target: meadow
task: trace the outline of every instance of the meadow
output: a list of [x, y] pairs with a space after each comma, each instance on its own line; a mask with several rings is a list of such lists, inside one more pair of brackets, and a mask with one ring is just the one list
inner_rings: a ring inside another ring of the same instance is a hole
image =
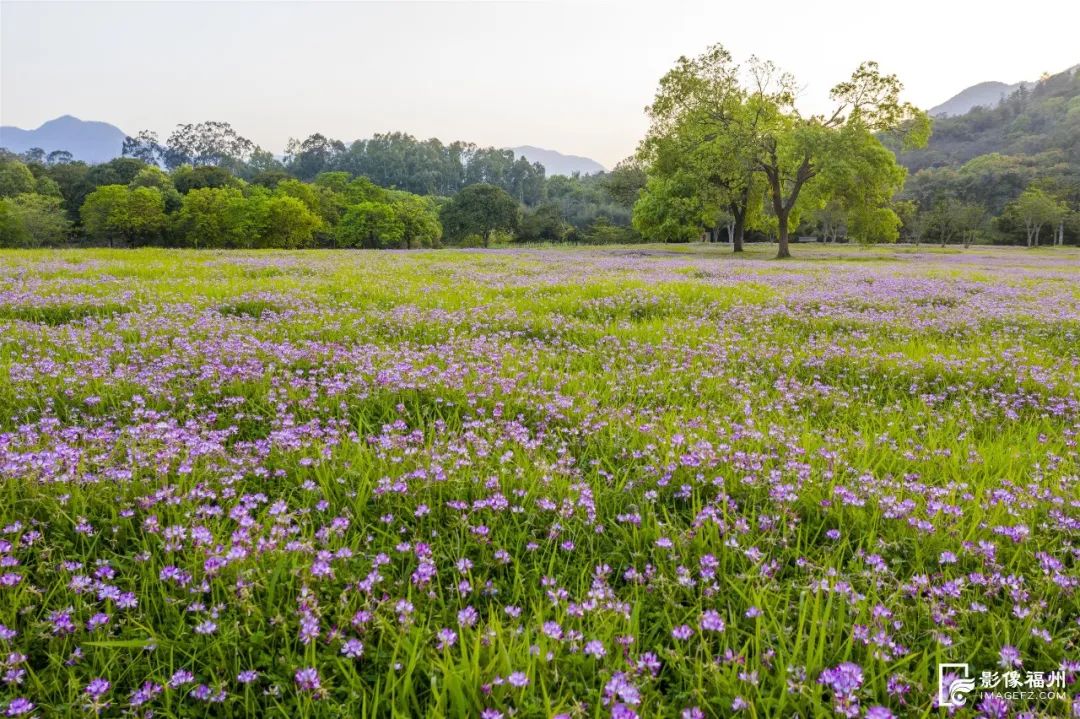
[[[272, 717], [866, 717], [1080, 717], [1080, 377], [1080, 254], [1078, 250], [795, 247], [796, 260], [772, 261], [772, 248], [756, 247], [739, 259], [724, 248], [686, 246], [428, 252], [111, 250], [0, 251], [0, 710], [5, 716]], [[938, 708], [938, 664], [963, 662], [975, 673], [1039, 672], [1064, 678], [1029, 697], [971, 693], [964, 707]]]

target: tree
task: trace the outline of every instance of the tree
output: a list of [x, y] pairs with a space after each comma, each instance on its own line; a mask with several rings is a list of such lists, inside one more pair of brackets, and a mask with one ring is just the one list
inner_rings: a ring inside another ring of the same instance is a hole
[[519, 239], [524, 241], [539, 242], [561, 242], [566, 238], [569, 229], [556, 205], [549, 203], [545, 203], [531, 211], [523, 213], [520, 228]]
[[435, 247], [442, 234], [442, 227], [439, 222], [437, 207], [432, 199], [418, 196], [410, 193], [401, 192], [395, 194], [392, 207], [403, 228], [401, 239], [402, 249]]
[[277, 195], [258, 201], [255, 208], [258, 228], [258, 246], [263, 247], [298, 248], [310, 246], [314, 238], [314, 233], [322, 224], [318, 216], [311, 212], [304, 203], [293, 197], [282, 195]]
[[180, 209], [182, 202], [182, 197], [173, 184], [172, 178], [158, 167], [148, 165], [139, 171], [129, 184], [129, 188], [149, 187], [156, 188], [162, 195], [167, 213], [172, 213]]
[[49, 196], [27, 193], [3, 200], [12, 218], [20, 226], [16, 236], [23, 238], [8, 245], [4, 241], [0, 241], [0, 245], [9, 246], [31, 246], [54, 245], [64, 242], [70, 234], [71, 224], [65, 215], [59, 196]]
[[182, 244], [193, 247], [233, 248], [252, 247], [256, 242], [257, 228], [254, 221], [252, 208], [240, 190], [233, 188], [207, 188], [196, 188], [183, 196], [182, 205], [173, 222], [174, 234]]
[[750, 188], [749, 179], [737, 185], [740, 171], [764, 176], [779, 239], [777, 258], [789, 257], [789, 230], [797, 223], [802, 199], [809, 197], [817, 203], [842, 194], [851, 209], [861, 205], [865, 216], [885, 220], [884, 213], [871, 213], [868, 209], [883, 207], [903, 183], [904, 170], [878, 136], [894, 134], [908, 147], [926, 143], [930, 125], [926, 114], [899, 99], [902, 86], [894, 75], [883, 75], [873, 61], [862, 64], [849, 80], [834, 87], [831, 96], [837, 105], [830, 115], [803, 116], [795, 107], [796, 87], [793, 77], [778, 71], [772, 63], [751, 60], [748, 87], [740, 85], [738, 69], [722, 46], [714, 46], [696, 60], [679, 59], [674, 69], [662, 78], [656, 101], [648, 110], [653, 121], [650, 137], [672, 137], [694, 154], [705, 148], [717, 148], [705, 155], [718, 164], [716, 186]]
[[929, 224], [931, 229], [937, 231], [942, 249], [946, 246], [954, 235], [958, 227], [958, 214], [959, 202], [954, 199], [944, 199], [937, 202], [930, 212]]
[[340, 141], [330, 139], [318, 132], [301, 141], [290, 139], [286, 151], [285, 165], [292, 174], [303, 180], [310, 180], [325, 171], [332, 169], [337, 158], [346, 151], [344, 144]]
[[986, 223], [986, 209], [980, 204], [972, 202], [958, 204], [954, 210], [954, 221], [965, 248], [969, 247], [975, 240]]
[[648, 179], [645, 189], [634, 206], [633, 226], [646, 240], [676, 243], [689, 242], [699, 238], [707, 224], [705, 218], [710, 215], [718, 216], [719, 206], [705, 204], [701, 195], [684, 175], [670, 178], [655, 176]]
[[1037, 248], [1042, 227], [1048, 225], [1054, 226], [1064, 219], [1068, 211], [1066, 206], [1037, 187], [1028, 187], [1012, 205], [1010, 209], [1022, 222], [1026, 233], [1026, 246]]
[[754, 140], [757, 166], [767, 177], [772, 207], [777, 219], [779, 240], [778, 258], [789, 257], [789, 227], [802, 191], [816, 183], [818, 195], [843, 194], [850, 205], [859, 205], [864, 213], [871, 207], [881, 207], [902, 187], [905, 171], [877, 136], [883, 133], [904, 133], [904, 143], [910, 146], [924, 145], [929, 135], [929, 120], [923, 112], [898, 99], [902, 86], [895, 75], [881, 75], [876, 63], [868, 62], [860, 66], [849, 80], [834, 87], [830, 95], [837, 103], [832, 115], [803, 118], [794, 108], [795, 86], [789, 75], [778, 75], [772, 64], [756, 62], [752, 69], [754, 85], [747, 103], [764, 117]]
[[175, 187], [181, 194], [185, 194], [194, 189], [210, 187], [215, 188], [230, 187], [239, 187], [242, 183], [225, 168], [214, 166], [204, 166], [194, 167], [190, 165], [183, 165], [173, 170], [172, 179]]
[[[173, 170], [183, 165], [228, 167], [235, 170], [249, 159], [258, 148], [253, 142], [241, 136], [226, 122], [207, 121], [202, 123], [178, 125], [168, 139], [160, 154], [162, 161], [168, 169]], [[145, 131], [139, 135], [153, 135]]]
[[399, 245], [405, 236], [405, 224], [389, 204], [366, 201], [351, 207], [347, 210], [336, 230], [336, 240], [338, 245], [344, 247], [358, 247], [372, 249], [380, 249]]
[[440, 218], [446, 235], [455, 240], [461, 240], [474, 233], [482, 238], [484, 247], [488, 247], [492, 232], [498, 230], [512, 232], [517, 229], [519, 221], [519, 208], [513, 198], [503, 190], [492, 185], [483, 183], [465, 187], [441, 209]]
[[820, 228], [826, 243], [835, 242], [841, 236], [846, 236], [848, 231], [848, 214], [841, 200], [836, 197], [826, 202], [824, 206], [819, 208], [813, 213], [817, 224]]
[[69, 163], [73, 161], [73, 154], [66, 150], [54, 150], [47, 155], [46, 162], [50, 166]]
[[0, 247], [10, 248], [19, 247], [28, 247], [32, 245], [32, 238], [14, 209], [14, 204], [10, 198], [0, 198]]
[[152, 240], [158, 238], [166, 225], [164, 202], [160, 191], [152, 187], [140, 187], [133, 190], [123, 185], [106, 185], [98, 188], [88, 195], [80, 210], [85, 229], [91, 237], [107, 240], [112, 247], [113, 238], [120, 238], [133, 245], [142, 240]]
[[[674, 68], [662, 77], [653, 103], [645, 109], [651, 120], [649, 132], [639, 149], [638, 156], [648, 164], [650, 174], [670, 180], [680, 176], [674, 183], [657, 183], [640, 216], [645, 223], [635, 225], [670, 234], [673, 229], [666, 222], [686, 215], [685, 207], [673, 213], [664, 213], [654, 203], [658, 189], [668, 192], [677, 186], [681, 188], [680, 196], [686, 201], [686, 188], [692, 188], [701, 195], [697, 203], [713, 208], [707, 213], [717, 218], [716, 235], [721, 217], [730, 217], [733, 251], [741, 253], [748, 214], [757, 199], [753, 194], [755, 163], [752, 141], [762, 116], [749, 112], [732, 57], [721, 45], [715, 45], [693, 60], [680, 56]], [[663, 216], [666, 221], [650, 225], [649, 218], [658, 221]]]
[[11, 197], [21, 194], [33, 192], [35, 185], [35, 178], [27, 166], [22, 162], [16, 159], [5, 159], [0, 161], [0, 197]]
[[157, 134], [149, 130], [142, 130], [137, 135], [125, 137], [122, 147], [121, 156], [138, 159], [149, 165], [157, 165], [163, 162], [165, 150], [159, 142]]
[[645, 187], [647, 179], [646, 168], [635, 158], [629, 158], [618, 163], [612, 171], [603, 175], [600, 181], [603, 188], [614, 201], [625, 208], [632, 209], [639, 196]]
[[861, 205], [848, 215], [848, 234], [858, 242], [862, 244], [868, 244], [888, 242], [896, 242], [899, 237], [900, 219], [891, 208]]

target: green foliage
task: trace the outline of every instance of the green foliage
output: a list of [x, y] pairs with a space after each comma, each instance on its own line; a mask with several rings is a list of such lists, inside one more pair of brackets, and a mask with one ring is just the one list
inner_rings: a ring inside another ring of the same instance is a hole
[[182, 165], [173, 171], [172, 178], [175, 189], [184, 195], [194, 189], [207, 188], [237, 187], [241, 186], [241, 182], [225, 168], [216, 166], [200, 166]]
[[634, 229], [646, 239], [652, 241], [681, 243], [693, 241], [701, 237], [707, 208], [703, 205], [702, 196], [685, 176], [670, 178], [656, 176], [649, 179], [644, 190], [634, 206], [633, 221]]
[[229, 248], [251, 247], [255, 245], [257, 229], [251, 206], [240, 191], [235, 188], [198, 188], [183, 195], [183, 204], [173, 223], [174, 237], [183, 245], [192, 247]]
[[[904, 170], [878, 136], [893, 134], [912, 146], [926, 141], [930, 127], [924, 114], [898, 98], [902, 87], [895, 76], [882, 74], [875, 63], [867, 62], [831, 91], [836, 107], [830, 115], [805, 117], [795, 109], [796, 84], [791, 76], [778, 71], [771, 63], [751, 60], [748, 83], [742, 82], [740, 70], [724, 48], [716, 44], [694, 60], [682, 56], [660, 81], [655, 100], [648, 110], [652, 123], [640, 153], [656, 177], [669, 179], [638, 201], [644, 207], [635, 215], [639, 230], [679, 237], [689, 237], [694, 216], [719, 217], [730, 212], [740, 227], [755, 214], [755, 175], [763, 178], [779, 240], [778, 257], [788, 257], [789, 228], [797, 227], [801, 213], [825, 206], [832, 197], [842, 197], [846, 208], [859, 216], [859, 227], [866, 237], [891, 237], [895, 229], [895, 215], [879, 211], [903, 185]], [[664, 210], [662, 196], [680, 204]]]
[[[1022, 87], [995, 107], [976, 108], [961, 116], [936, 118], [933, 136], [925, 149], [901, 151], [900, 159], [913, 173], [906, 185], [904, 195], [917, 202], [923, 210], [929, 210], [942, 198], [951, 198], [963, 203], [980, 205], [995, 218], [993, 224], [1000, 241], [1034, 243], [1035, 239], [1014, 204], [1028, 186], [1038, 187], [1065, 204], [1074, 213], [1080, 208], [1080, 74], [1074, 70], [1046, 77], [1032, 86]], [[1066, 221], [1065, 226], [1072, 238], [1080, 237]]]
[[35, 178], [27, 166], [16, 158], [0, 160], [0, 197], [12, 197], [16, 195], [33, 192], [35, 188]]
[[1017, 218], [1026, 231], [1026, 246], [1038, 246], [1043, 227], [1056, 225], [1068, 215], [1068, 207], [1063, 203], [1037, 187], [1028, 187], [1016, 201], [1007, 206], [1006, 212], [1008, 216]]
[[405, 237], [406, 226], [392, 205], [370, 201], [365, 201], [348, 208], [337, 228], [335, 236], [338, 246], [358, 248], [381, 249], [399, 246]]
[[253, 200], [255, 204], [255, 223], [259, 229], [255, 246], [271, 248], [299, 248], [311, 246], [313, 242], [315, 231], [323, 225], [320, 218], [309, 209], [302, 201], [288, 195], [276, 195], [265, 199], [260, 198]]
[[130, 188], [148, 187], [155, 188], [161, 193], [165, 204], [166, 212], [171, 214], [181, 208], [182, 200], [181, 194], [175, 187], [171, 177], [159, 168], [155, 166], [146, 166], [139, 171], [129, 184]]
[[466, 187], [451, 199], [440, 211], [440, 219], [447, 237], [459, 241], [470, 235], [479, 235], [482, 239], [484, 246], [488, 246], [493, 231], [515, 232], [519, 224], [519, 208], [513, 198], [500, 188], [486, 184], [478, 184]]
[[0, 247], [12, 248], [29, 247], [33, 245], [31, 236], [16, 212], [13, 203], [10, 198], [0, 198]]
[[442, 227], [439, 221], [438, 209], [433, 199], [402, 192], [393, 192], [392, 208], [397, 218], [402, 224], [401, 245], [403, 249], [436, 247], [442, 234]]
[[564, 221], [558, 206], [552, 203], [545, 203], [532, 210], [523, 213], [518, 235], [519, 240], [530, 242], [561, 242], [565, 240], [572, 228]]
[[160, 237], [167, 224], [164, 201], [161, 193], [156, 187], [140, 187], [132, 189], [125, 185], [106, 185], [98, 188], [88, 195], [80, 210], [82, 221], [88, 235], [93, 239], [109, 241], [110, 247], [114, 239], [121, 239], [132, 245], [151, 242]]
[[1, 200], [4, 204], [3, 218], [0, 222], [0, 246], [13, 247], [46, 246], [61, 244], [68, 239], [71, 229], [71, 223], [67, 218], [60, 198], [55, 196], [26, 193]]

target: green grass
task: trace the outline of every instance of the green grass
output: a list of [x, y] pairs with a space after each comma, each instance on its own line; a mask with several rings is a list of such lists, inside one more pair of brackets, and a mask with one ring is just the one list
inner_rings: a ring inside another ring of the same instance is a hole
[[[706, 716], [827, 717], [881, 705], [898, 717], [946, 716], [934, 706], [938, 662], [969, 662], [976, 673], [997, 669], [1004, 645], [1018, 649], [1025, 669], [1049, 672], [1080, 655], [1077, 547], [1080, 540], [1080, 252], [1074, 249], [851, 247], [797, 245], [793, 261], [775, 262], [767, 245], [735, 258], [723, 247], [688, 245], [431, 252], [22, 251], [0, 253], [0, 623], [17, 633], [0, 644], [18, 678], [0, 685], [0, 710], [27, 698], [42, 716], [107, 716], [476, 717], [487, 709], [518, 717], [607, 717], [625, 709], [650, 718], [699, 707]], [[845, 699], [818, 678], [845, 661], [860, 667], [862, 684]], [[1013, 710], [1065, 717], [1071, 698], [1014, 699]], [[294, 675], [306, 666], [318, 669], [320, 690], [303, 690]], [[699, 630], [704, 611], [718, 611], [724, 631]], [[95, 705], [84, 689], [97, 677], [111, 684]], [[131, 700], [145, 682], [162, 686], [144, 705]], [[341, 654], [347, 638], [364, 643], [359, 659]], [[611, 695], [621, 672], [638, 693]], [[178, 669], [194, 674], [190, 685], [168, 686]], [[74, 631], [58, 630], [57, 612], [70, 611]], [[138, 605], [123, 608], [113, 593], [131, 592]], [[436, 569], [429, 582], [414, 579], [427, 561]], [[190, 694], [203, 683], [220, 704]], [[695, 630], [685, 641], [671, 635], [683, 623]], [[182, 585], [166, 577], [173, 567], [188, 574]], [[523, 688], [505, 681], [518, 671], [529, 679]], [[442, 629], [453, 630], [453, 646], [439, 646]], [[318, 636], [302, 640], [305, 614]], [[99, 612], [110, 620], [94, 630], [87, 623]], [[976, 695], [956, 716], [975, 716]]]

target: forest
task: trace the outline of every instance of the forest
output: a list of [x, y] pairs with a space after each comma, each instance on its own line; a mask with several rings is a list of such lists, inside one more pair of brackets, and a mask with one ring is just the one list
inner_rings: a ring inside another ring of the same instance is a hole
[[729, 241], [737, 252], [745, 241], [774, 241], [784, 257], [789, 241], [969, 244], [1076, 244], [1080, 239], [1080, 74], [1074, 69], [1022, 87], [998, 106], [935, 120], [899, 99], [902, 84], [869, 62], [833, 91], [837, 111], [830, 117], [802, 115], [794, 106], [796, 79], [764, 61], [740, 67], [717, 45], [695, 59], [681, 58], [660, 82], [654, 102], [646, 109], [651, 125], [637, 152], [610, 171], [584, 176], [546, 176], [544, 167], [508, 150], [392, 132], [348, 143], [318, 134], [290, 142], [280, 157], [256, 145], [224, 121], [180, 125], [164, 139], [147, 130], [125, 139], [122, 157], [92, 166], [63, 151], [0, 152], [0, 247], [73, 245], [232, 248], [420, 248], [521, 243], [594, 243]]

